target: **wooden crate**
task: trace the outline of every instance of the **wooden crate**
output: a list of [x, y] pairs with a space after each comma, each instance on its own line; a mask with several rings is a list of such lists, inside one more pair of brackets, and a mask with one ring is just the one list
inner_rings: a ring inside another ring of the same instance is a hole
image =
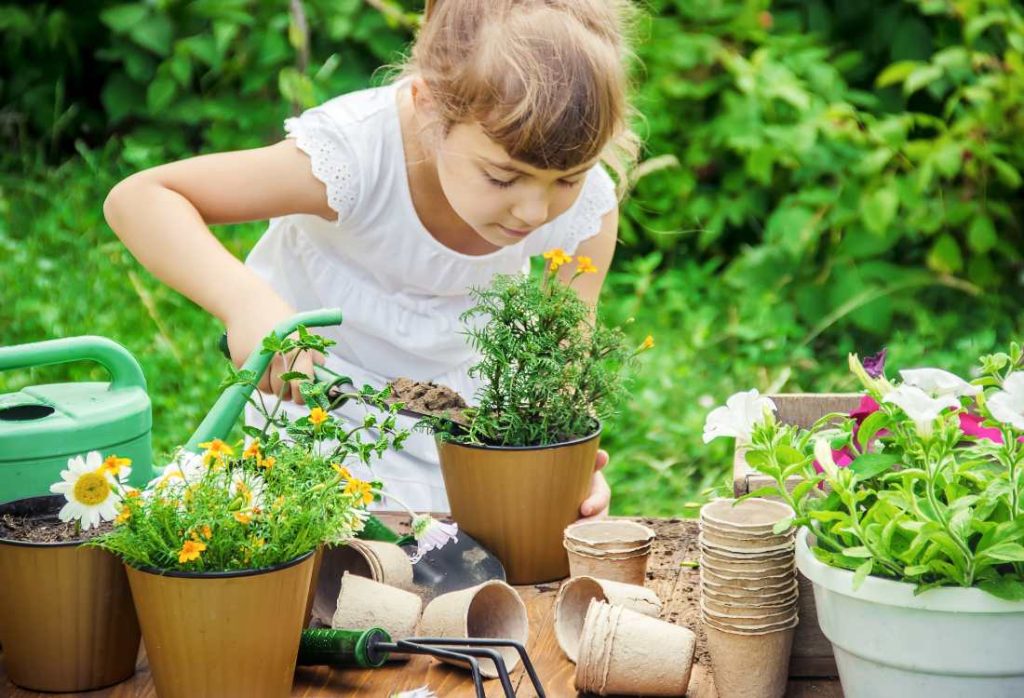
[[[829, 677], [838, 675], [831, 646], [819, 629], [813, 594], [813, 586], [802, 574], [798, 574], [800, 598], [800, 620], [794, 640], [790, 666], [790, 675], [796, 677]], [[807, 428], [824, 415], [834, 412], [849, 413], [858, 406], [861, 396], [854, 393], [823, 393], [819, 394], [782, 394], [770, 396], [777, 406], [777, 416], [782, 422]], [[743, 449], [738, 448], [734, 456], [733, 472], [734, 492], [737, 497], [774, 483], [771, 479], [752, 469], [747, 463]], [[790, 490], [800, 481], [797, 477], [787, 484]]]

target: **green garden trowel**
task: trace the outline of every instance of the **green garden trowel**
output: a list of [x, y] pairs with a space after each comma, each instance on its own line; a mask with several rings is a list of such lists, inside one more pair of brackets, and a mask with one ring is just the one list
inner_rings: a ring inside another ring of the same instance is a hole
[[[506, 580], [505, 571], [499, 560], [471, 537], [460, 531], [456, 540], [439, 549], [427, 552], [413, 567], [413, 582], [416, 592], [427, 602], [437, 595], [470, 587], [492, 579]], [[242, 413], [253, 387], [245, 385], [232, 385], [223, 392], [184, 447], [186, 451], [198, 453], [202, 450], [199, 444], [218, 438], [225, 438]], [[318, 327], [341, 325], [342, 311], [336, 308], [304, 312], [291, 317], [274, 328], [274, 333], [283, 338], [295, 332], [299, 326]], [[359, 538], [395, 543], [408, 551], [416, 549], [416, 543], [412, 536], [399, 536], [376, 517], [370, 515]], [[340, 575], [333, 569], [329, 557], [325, 556], [314, 608], [322, 608], [325, 603], [334, 603], [340, 589]], [[241, 368], [262, 376], [272, 359], [272, 354], [258, 347], [246, 360]], [[332, 384], [350, 381], [321, 367], [316, 367], [315, 380]], [[221, 350], [226, 351], [226, 342], [222, 337]]]

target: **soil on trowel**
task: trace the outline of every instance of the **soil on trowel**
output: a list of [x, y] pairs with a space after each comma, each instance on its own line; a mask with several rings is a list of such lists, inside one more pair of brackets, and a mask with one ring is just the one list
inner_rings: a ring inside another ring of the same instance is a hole
[[446, 386], [429, 382], [421, 382], [406, 378], [397, 378], [389, 384], [392, 391], [390, 402], [402, 402], [406, 410], [422, 415], [445, 418], [457, 424], [464, 425], [469, 423], [462, 410], [468, 407], [466, 402], [457, 392]]
[[113, 522], [105, 522], [88, 530], [77, 531], [75, 522], [62, 522], [55, 513], [21, 516], [6, 514], [0, 516], [0, 539], [31, 543], [60, 543], [83, 542], [110, 531], [113, 527]]

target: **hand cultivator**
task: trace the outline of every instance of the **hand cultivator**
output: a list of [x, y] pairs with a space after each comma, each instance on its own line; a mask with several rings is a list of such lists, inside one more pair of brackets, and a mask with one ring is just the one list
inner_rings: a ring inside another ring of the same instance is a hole
[[512, 648], [517, 652], [538, 696], [544, 698], [546, 694], [523, 644], [509, 639], [477, 638], [447, 638], [425, 637], [393, 641], [387, 632], [377, 627], [365, 630], [313, 629], [303, 631], [299, 651], [297, 665], [326, 665], [341, 667], [375, 668], [383, 666], [391, 653], [418, 654], [464, 662], [470, 669], [478, 698], [485, 698], [479, 657], [493, 662], [506, 697], [512, 698], [516, 695], [504, 660], [497, 648]]

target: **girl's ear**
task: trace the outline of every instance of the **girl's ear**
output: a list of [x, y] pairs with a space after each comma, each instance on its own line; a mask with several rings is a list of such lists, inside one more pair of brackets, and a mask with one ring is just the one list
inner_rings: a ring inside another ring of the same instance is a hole
[[418, 118], [427, 123], [437, 117], [436, 109], [436, 105], [432, 94], [424, 79], [420, 77], [414, 77], [411, 83], [411, 93], [414, 110]]

